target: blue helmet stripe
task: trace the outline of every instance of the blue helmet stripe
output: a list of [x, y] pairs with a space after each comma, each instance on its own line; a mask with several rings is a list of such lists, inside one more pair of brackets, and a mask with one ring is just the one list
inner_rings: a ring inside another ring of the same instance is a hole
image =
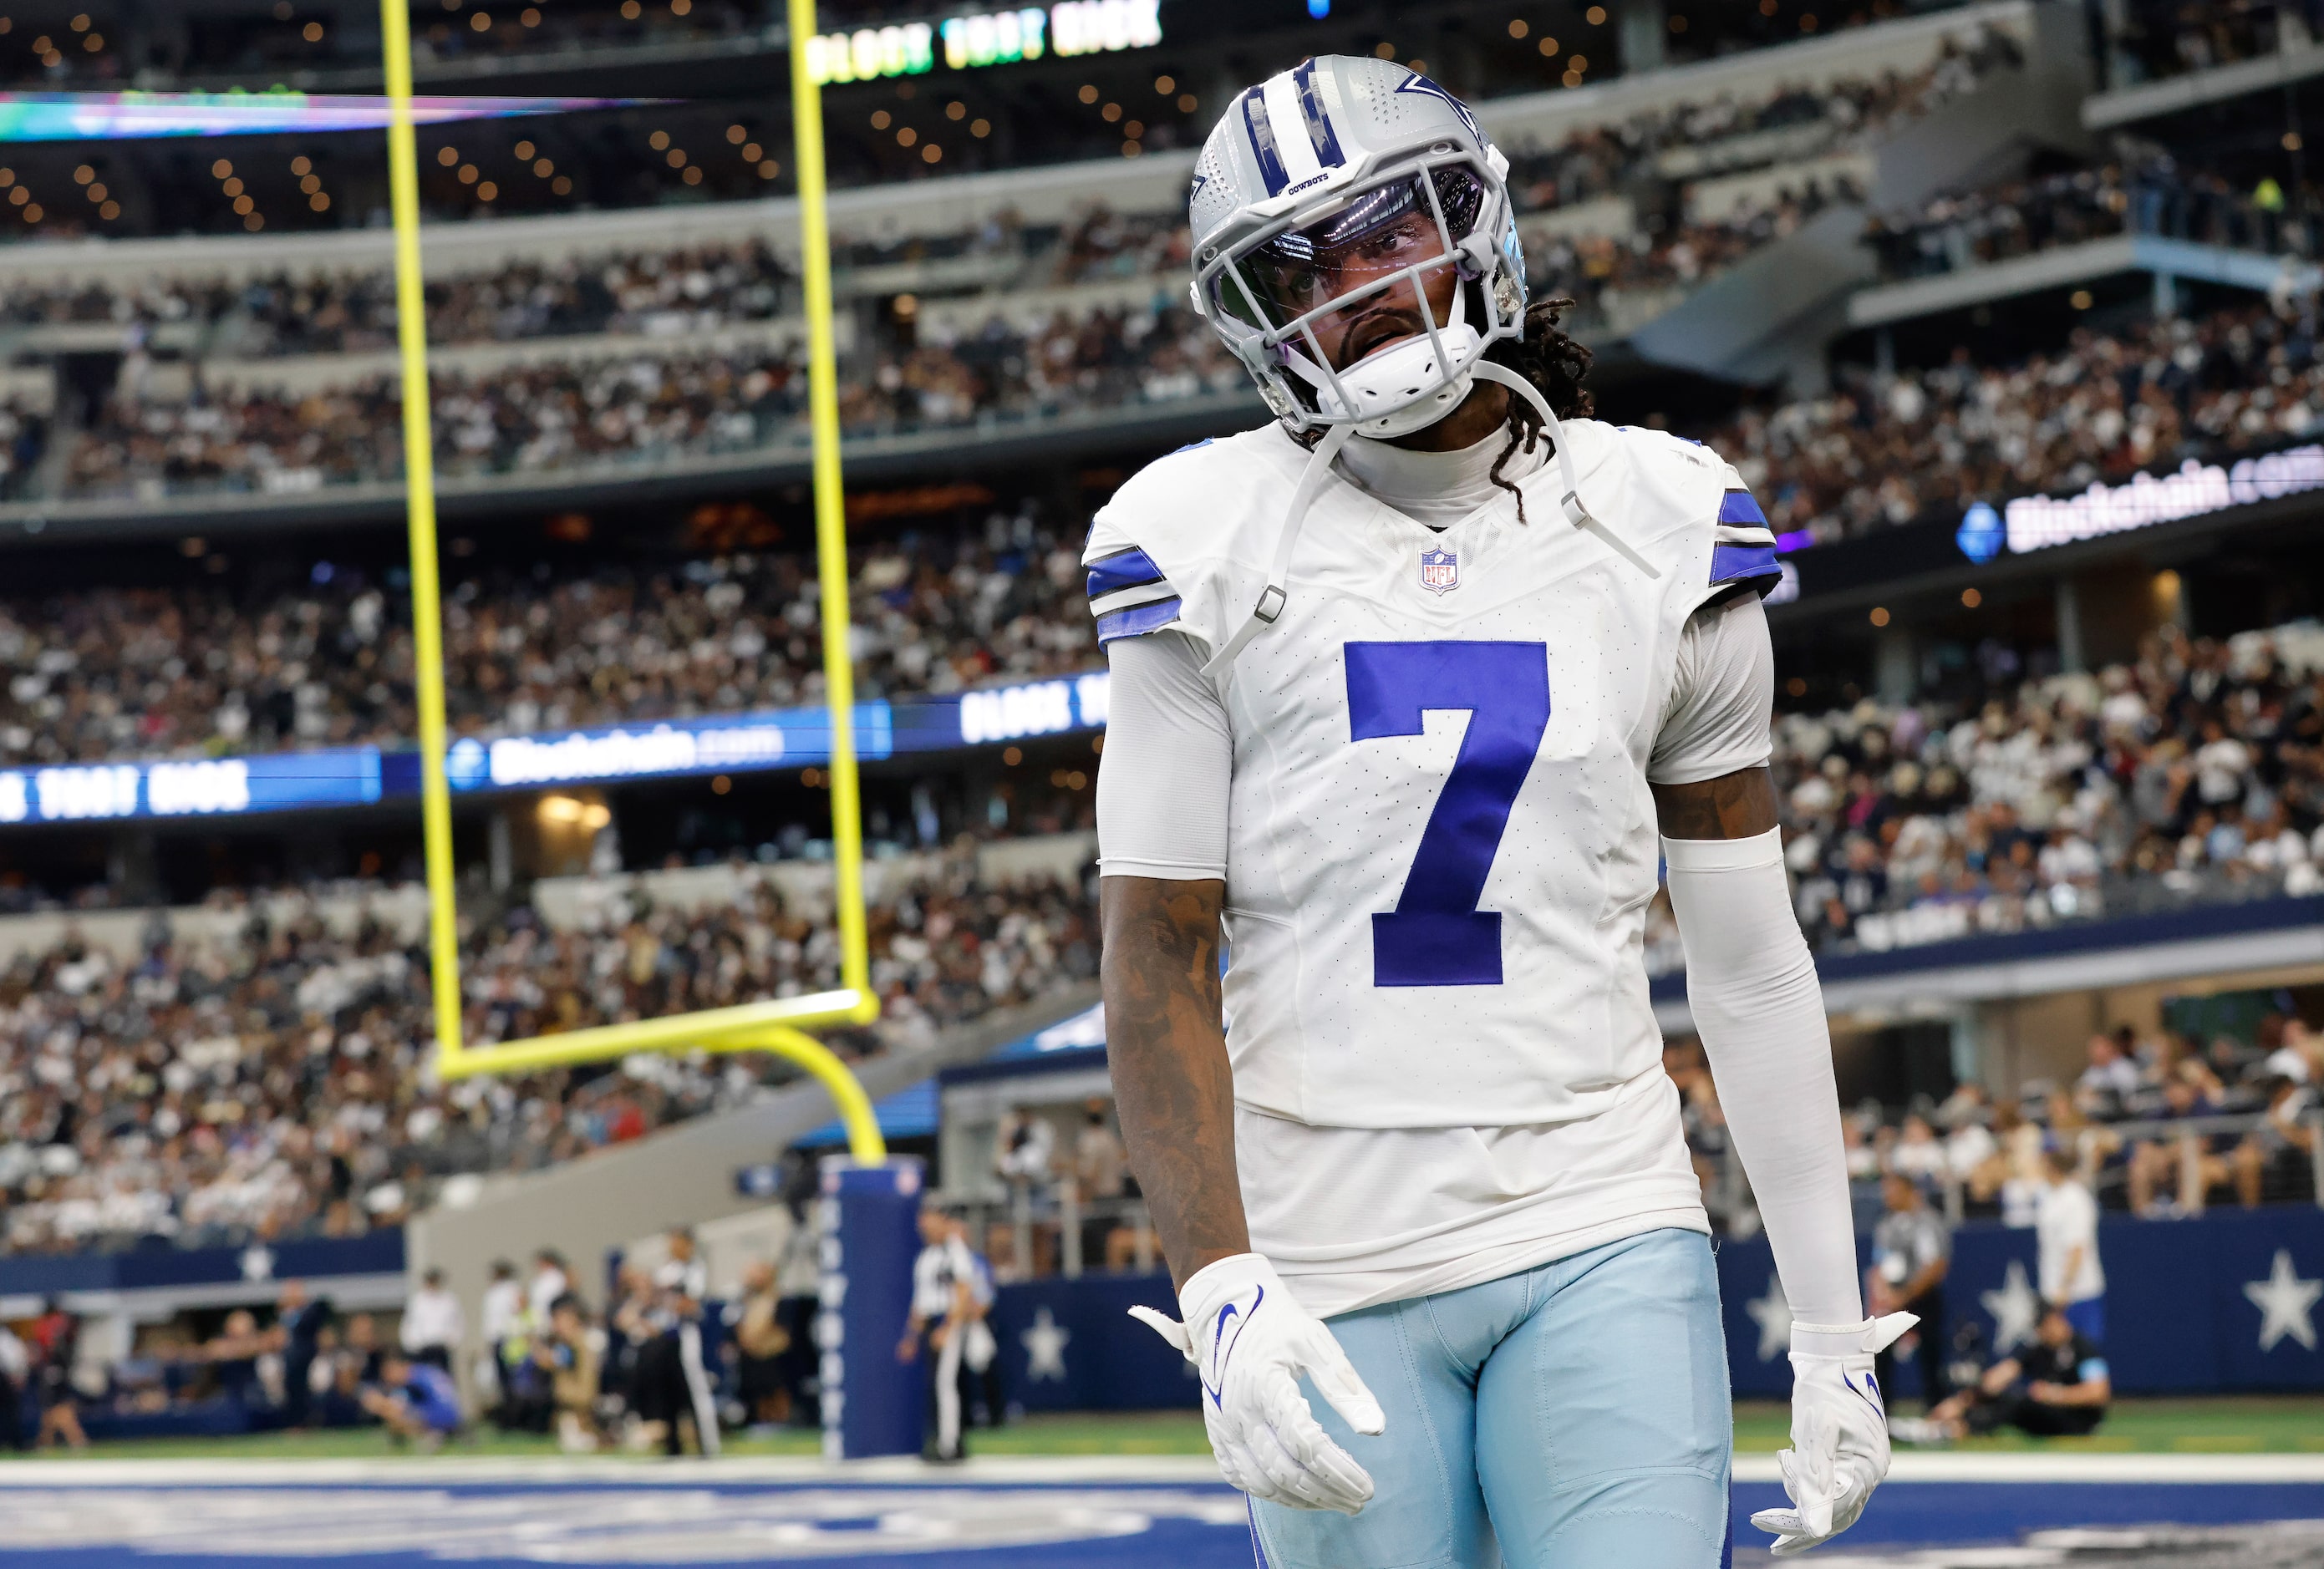
[[1263, 88], [1254, 87], [1246, 91], [1241, 99], [1242, 119], [1269, 197], [1280, 194], [1289, 182], [1274, 137], [1273, 129], [1261, 96]]
[[1314, 74], [1315, 63], [1311, 57], [1294, 70], [1294, 80], [1306, 128], [1319, 163], [1327, 168], [1343, 166], [1345, 160], [1327, 113], [1315, 87]]

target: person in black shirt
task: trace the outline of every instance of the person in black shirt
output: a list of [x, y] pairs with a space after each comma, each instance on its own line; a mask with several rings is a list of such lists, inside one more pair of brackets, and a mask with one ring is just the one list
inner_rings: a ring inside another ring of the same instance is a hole
[[1909, 1444], [1941, 1444], [2011, 1426], [2036, 1436], [2087, 1435], [2100, 1426], [2112, 1395], [2107, 1364], [2099, 1351], [2072, 1326], [2061, 1304], [2045, 1302], [2034, 1343], [1989, 1367], [1978, 1383], [1950, 1397], [1923, 1419], [1892, 1421], [1892, 1436]]

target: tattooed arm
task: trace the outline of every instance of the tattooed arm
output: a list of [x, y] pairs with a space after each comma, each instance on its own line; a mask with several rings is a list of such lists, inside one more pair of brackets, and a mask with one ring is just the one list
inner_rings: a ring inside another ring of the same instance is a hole
[[1234, 1154], [1232, 1078], [1223, 1036], [1219, 968], [1220, 914], [1224, 882], [1109, 876], [1101, 878], [1102, 974], [1111, 1069], [1122, 1137], [1177, 1284], [1213, 1262], [1250, 1251]]
[[1762, 834], [1777, 825], [1776, 799], [1769, 769], [1762, 765], [1692, 784], [1652, 784], [1662, 835], [1674, 840], [1709, 840], [1745, 839]]

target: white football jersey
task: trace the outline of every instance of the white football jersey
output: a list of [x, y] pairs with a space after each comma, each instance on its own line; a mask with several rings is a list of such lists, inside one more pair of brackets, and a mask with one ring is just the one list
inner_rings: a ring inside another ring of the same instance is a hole
[[[1228, 826], [1226, 1016], [1239, 1105], [1312, 1125], [1344, 1128], [1492, 1127], [1589, 1117], [1659, 1059], [1641, 951], [1645, 912], [1657, 887], [1658, 849], [1647, 763], [1670, 708], [1677, 653], [1689, 616], [1712, 599], [1775, 581], [1774, 538], [1736, 472], [1704, 447], [1660, 433], [1566, 421], [1588, 508], [1659, 570], [1651, 578], [1563, 519], [1554, 463], [1522, 480], [1529, 523], [1507, 496], [1438, 532], [1333, 476], [1300, 531], [1282, 613], [1217, 679], [1234, 739]], [[1175, 626], [1215, 650], [1250, 617], [1308, 453], [1274, 426], [1171, 454], [1130, 481], [1097, 516], [1084, 556], [1101, 643]]]

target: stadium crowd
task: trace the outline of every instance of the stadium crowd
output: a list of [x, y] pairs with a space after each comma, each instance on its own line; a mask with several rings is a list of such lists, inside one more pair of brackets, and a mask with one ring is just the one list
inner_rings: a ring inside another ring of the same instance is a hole
[[[0, 975], [0, 1250], [21, 1252], [132, 1243], [144, 1235], [214, 1244], [313, 1234], [341, 1235], [400, 1221], [450, 1177], [569, 1160], [704, 1112], [747, 1102], [795, 1071], [771, 1058], [654, 1058], [513, 1078], [438, 1082], [428, 1067], [432, 1035], [424, 947], [369, 916], [342, 931], [314, 908], [274, 921], [255, 906], [229, 940], [181, 940], [158, 923], [128, 961], [71, 933], [48, 950], [17, 954]], [[635, 890], [568, 929], [553, 929], [528, 904], [478, 922], [464, 945], [464, 1031], [475, 1044], [836, 986], [837, 937], [820, 919], [785, 903], [773, 881], [748, 874], [732, 906], [658, 907]], [[854, 1058], [926, 1040], [933, 1031], [1094, 975], [1097, 939], [1084, 890], [1043, 877], [983, 887], [969, 858], [945, 861], [872, 910], [872, 976], [886, 1009], [877, 1026], [833, 1039]]]
[[[1833, 395], [1747, 410], [1704, 436], [1758, 482], [1778, 531], [1827, 539], [1985, 499], [2082, 486], [2188, 455], [2259, 449], [2308, 435], [2322, 408], [2312, 326], [2295, 297], [2266, 304], [2076, 334], [2064, 348], [2014, 364], [1976, 364], [1965, 346], [1944, 366], [1886, 372], [1845, 368]], [[744, 452], [795, 437], [803, 380], [792, 353], [772, 349], [539, 365], [438, 382], [437, 461], [447, 475], [558, 472], [579, 464], [656, 462]], [[915, 348], [884, 353], [843, 388], [843, 425], [854, 436], [892, 435], [1238, 392], [1242, 374], [1188, 308], [1170, 307], [1056, 317], [1028, 331], [995, 317], [973, 334], [930, 325]], [[340, 482], [392, 478], [400, 466], [392, 385], [380, 380], [355, 390], [290, 396], [241, 390], [180, 405], [116, 398], [69, 453], [65, 482], [74, 495], [155, 498], [181, 488], [298, 492]], [[1731, 238], [1748, 226], [1795, 225], [1814, 207], [1802, 201], [1731, 222], [1717, 242], [1689, 229], [1654, 247], [1645, 271], [1629, 269], [1622, 243], [1588, 238], [1551, 242], [1535, 265], [1553, 290], [1576, 281], [1597, 284], [1599, 310], [1618, 293], [1652, 294], [1672, 278], [1705, 278], [1745, 247]]]
[[[1935, 703], [1891, 708], [1868, 699], [1847, 711], [1778, 714], [1774, 760], [1798, 916], [1815, 947], [1893, 949], [1980, 932], [2006, 932], [2185, 902], [2324, 893], [2324, 628], [2306, 622], [2226, 640], [2191, 639], [2172, 627], [2150, 638], [2137, 663], [2028, 682], [1962, 712]], [[1682, 963], [1674, 926], [1662, 911], [1650, 936], [1650, 968], [1667, 972]]]
[[2182, 0], [2133, 0], [2109, 14], [2108, 35], [2115, 87], [2188, 74], [2268, 55], [2284, 48], [2296, 48], [2324, 28], [2324, 18], [2310, 0], [2227, 0], [2190, 5]]
[[[2255, 305], [2197, 319], [2163, 318], [2107, 334], [2078, 333], [2062, 350], [2012, 366], [1977, 366], [1965, 353], [1932, 370], [1847, 373], [1831, 395], [1743, 412], [1705, 437], [1744, 473], [1779, 533], [1821, 542], [2019, 493], [2070, 491], [2194, 455], [2262, 449], [2310, 435], [2324, 421], [2324, 373], [2303, 316]], [[0, 601], [0, 656], [10, 679], [0, 706], [0, 759], [43, 762], [408, 738], [408, 615], [401, 594], [351, 575], [255, 602], [192, 586]], [[482, 575], [455, 585], [447, 622], [462, 729], [527, 729], [815, 701], [814, 590], [803, 558], [764, 554], [662, 573], [614, 571], [567, 583]], [[886, 696], [955, 690], [989, 679], [1060, 674], [1095, 663], [1069, 540], [1028, 518], [997, 523], [982, 541], [916, 537], [870, 550], [858, 580], [857, 610], [868, 688]], [[926, 408], [951, 397], [941, 362], [913, 360], [884, 399]], [[464, 442], [471, 405], [448, 397], [441, 409], [446, 441]]]
[[2119, 482], [2137, 471], [2173, 470], [2188, 458], [2217, 459], [2286, 445], [2324, 427], [2324, 362], [2319, 364], [2312, 312], [2289, 298], [2203, 315], [2144, 319], [2107, 332], [2076, 329], [2062, 348], [2007, 364], [1980, 364], [1964, 344], [1942, 365], [1884, 372], [1843, 366], [1828, 395], [1744, 410], [1701, 436], [1739, 468], [1786, 544], [1824, 543], [1935, 515], [1957, 519], [1969, 504], [2028, 494], [2080, 492], [2094, 481]]
[[[1052, 313], [1043, 321], [997, 310], [975, 331], [925, 326], [910, 350], [862, 356], [847, 379], [846, 425], [858, 435], [1053, 416], [1069, 408], [1134, 406], [1240, 387], [1231, 362], [1160, 281], [1185, 260], [1188, 236], [1176, 217], [1094, 211], [1068, 225], [1027, 225], [1004, 213], [971, 233], [928, 241], [844, 243], [841, 260], [860, 265], [983, 253], [1019, 258], [1001, 287], [1016, 292], [1113, 278], [1155, 276], [1157, 298], [1145, 308]], [[510, 367], [438, 382], [438, 462], [451, 474], [552, 471], [610, 461], [658, 462], [756, 448], [796, 436], [801, 366], [795, 347], [579, 354], [570, 362]], [[65, 455], [60, 492], [67, 497], [141, 497], [215, 489], [278, 492], [391, 477], [400, 467], [392, 382], [383, 377], [296, 396], [235, 384], [175, 399], [145, 396], [143, 372], [134, 369]], [[1511, 179], [1521, 209], [1545, 210], [1632, 185], [1676, 151], [1723, 170], [1848, 146], [1974, 87], [1981, 73], [2019, 58], [2008, 35], [1990, 29], [1920, 72], [1845, 82], [1814, 94], [1785, 88], [1749, 103], [1726, 97], [1660, 108], [1517, 155]], [[654, 337], [774, 320], [797, 302], [785, 266], [761, 241], [510, 262], [492, 272], [438, 280], [428, 289], [430, 339], [446, 344], [607, 335]], [[196, 362], [380, 350], [393, 342], [392, 291], [383, 271], [347, 270], [303, 277], [153, 280], [122, 290], [91, 281], [17, 287], [0, 296], [0, 321], [20, 326], [118, 321], [137, 353], [157, 326], [188, 323], [201, 329]], [[1534, 236], [1529, 262], [1539, 289], [1575, 298], [1574, 326], [1620, 332], [1853, 189], [1816, 179], [1706, 222], [1643, 226], [1621, 236]], [[1761, 132], [1806, 130], [1776, 149]]]
[[[392, 586], [323, 563], [297, 591], [245, 598], [197, 583], [0, 600], [0, 763], [92, 761], [117, 756], [207, 755], [365, 742], [401, 746], [413, 734], [410, 600], [400, 571]], [[807, 555], [745, 553], [691, 562], [669, 571], [611, 569], [563, 580], [503, 571], [455, 579], [445, 591], [445, 630], [452, 726], [466, 734], [505, 733], [820, 702], [819, 591]], [[951, 693], [984, 683], [1073, 673], [1096, 662], [1076, 551], [1027, 515], [993, 516], [982, 537], [908, 536], [858, 554], [853, 584], [859, 689], [871, 697]]]
[[1868, 225], [1865, 242], [1876, 252], [1884, 278], [1896, 280], [1945, 272], [2118, 234], [2151, 234], [2273, 254], [2313, 258], [2319, 252], [2311, 198], [2296, 202], [2272, 179], [2249, 192], [2237, 191], [2214, 173], [2182, 171], [2166, 156], [2130, 168], [2118, 164], [2057, 173], [1933, 198], [1914, 210], [1876, 216]]

